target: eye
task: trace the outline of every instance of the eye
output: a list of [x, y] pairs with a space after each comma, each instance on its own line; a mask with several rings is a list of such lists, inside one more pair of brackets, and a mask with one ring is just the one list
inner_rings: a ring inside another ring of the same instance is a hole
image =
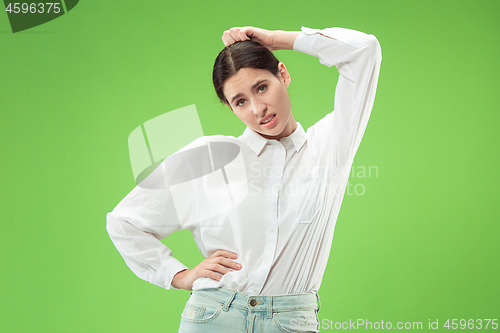
[[258, 88], [259, 92], [265, 92], [267, 89], [267, 85], [263, 84], [265, 85], [262, 85]]
[[245, 101], [244, 99], [241, 99], [237, 101], [236, 104], [238, 106], [242, 106]]

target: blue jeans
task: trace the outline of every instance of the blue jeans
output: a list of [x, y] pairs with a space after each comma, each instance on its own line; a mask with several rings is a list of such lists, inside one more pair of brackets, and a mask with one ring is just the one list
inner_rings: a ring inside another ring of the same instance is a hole
[[305, 294], [270, 296], [251, 296], [224, 288], [211, 288], [213, 289], [193, 290], [182, 314], [179, 332], [239, 332], [243, 333], [260, 332], [319, 332], [319, 325], [318, 314], [320, 307], [318, 294]]

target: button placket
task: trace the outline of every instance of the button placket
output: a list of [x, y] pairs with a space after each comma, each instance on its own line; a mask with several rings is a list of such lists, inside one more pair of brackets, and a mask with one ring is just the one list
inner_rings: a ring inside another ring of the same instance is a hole
[[[278, 193], [281, 180], [281, 170], [283, 170], [284, 164], [286, 157], [286, 152], [282, 144], [278, 142], [269, 141], [270, 144], [274, 146], [274, 154], [267, 184], [266, 191], [267, 200], [266, 201], [266, 235], [264, 253], [261, 264], [256, 275], [254, 289], [261, 291], [266, 279], [269, 274], [272, 265], [272, 261], [275, 256], [277, 241], [277, 232], [276, 232], [278, 224]], [[280, 176], [276, 176], [278, 172]], [[252, 292], [256, 293], [257, 291]]]

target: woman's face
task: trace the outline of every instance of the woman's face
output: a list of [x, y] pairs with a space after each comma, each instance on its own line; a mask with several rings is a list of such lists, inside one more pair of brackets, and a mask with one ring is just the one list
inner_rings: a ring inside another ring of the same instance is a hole
[[252, 68], [242, 68], [234, 75], [225, 81], [223, 85], [223, 92], [234, 114], [249, 127], [260, 134], [265, 138], [278, 140], [293, 133], [297, 126], [292, 114], [290, 100], [287, 89], [290, 83], [290, 76], [283, 63], [279, 63], [279, 77], [277, 77], [267, 70]]

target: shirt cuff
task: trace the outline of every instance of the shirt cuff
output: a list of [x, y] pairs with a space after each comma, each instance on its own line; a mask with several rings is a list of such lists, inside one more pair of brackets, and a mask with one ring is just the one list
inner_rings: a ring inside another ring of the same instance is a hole
[[320, 35], [318, 33], [322, 30], [318, 29], [313, 29], [303, 26], [301, 28], [301, 33], [297, 37], [294, 42], [293, 46], [293, 50], [311, 55], [316, 56], [316, 55], [312, 53], [314, 43], [316, 42]]
[[[338, 42], [357, 48], [362, 48], [366, 46], [366, 43], [365, 39], [360, 39], [360, 34], [366, 36], [366, 34], [350, 29], [336, 27], [323, 29], [314, 29], [303, 26], [301, 28], [301, 32], [296, 39], [293, 46], [293, 50], [297, 51], [318, 57], [318, 55], [314, 50], [314, 46], [317, 41], [324, 38], [325, 40], [332, 39]], [[318, 44], [319, 48], [322, 44]]]
[[186, 266], [176, 259], [172, 257], [166, 261], [162, 264], [162, 275], [165, 283], [166, 289], [180, 289], [175, 287], [171, 284], [174, 276], [179, 272], [183, 270], [188, 269]]

